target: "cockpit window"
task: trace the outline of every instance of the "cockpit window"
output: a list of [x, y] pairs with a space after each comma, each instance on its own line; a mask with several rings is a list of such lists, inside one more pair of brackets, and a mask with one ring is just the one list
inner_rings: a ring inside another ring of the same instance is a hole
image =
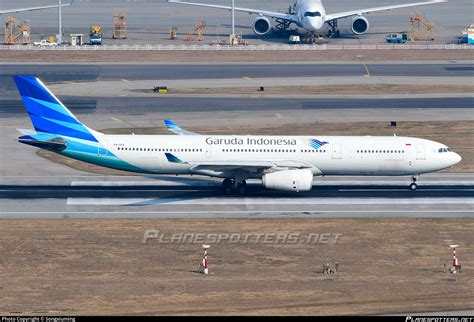
[[321, 13], [316, 11], [317, 12], [305, 12], [304, 16], [307, 17], [321, 17]]
[[449, 148], [439, 148], [438, 152], [441, 153], [450, 152], [453, 151]]

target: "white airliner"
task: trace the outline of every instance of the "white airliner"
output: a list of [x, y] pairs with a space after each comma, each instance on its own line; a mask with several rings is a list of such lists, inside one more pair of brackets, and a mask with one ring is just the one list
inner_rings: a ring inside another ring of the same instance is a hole
[[[4, 14], [15, 13], [23, 12], [28, 11], [34, 11], [38, 10], [49, 9], [58, 8], [59, 5], [57, 3], [56, 5], [40, 6], [35, 7], [19, 8], [14, 9], [0, 10], [0, 15]], [[62, 4], [61, 7], [63, 7], [69, 6], [73, 3], [71, 2], [72, 3]]]
[[[234, 10], [257, 15], [252, 24], [253, 31], [258, 35], [267, 35], [272, 29], [272, 25], [268, 17], [274, 19], [277, 23], [275, 27], [279, 30], [286, 30], [293, 23], [309, 32], [314, 33], [320, 31], [326, 23], [329, 27], [328, 36], [338, 37], [340, 33], [338, 29], [338, 20], [344, 18], [352, 17], [351, 29], [354, 34], [360, 35], [366, 33], [369, 29], [369, 20], [362, 15], [374, 12], [385, 11], [402, 8], [445, 2], [447, 0], [434, 0], [422, 2], [374, 7], [331, 14], [327, 14], [321, 0], [297, 0], [289, 9], [287, 13], [283, 13], [249, 8], [235, 7]], [[175, 0], [168, 0], [168, 2], [212, 8], [231, 10], [232, 6], [206, 4], [202, 3], [190, 2]]]
[[164, 121], [169, 130], [178, 135], [108, 135], [92, 130], [80, 122], [45, 86], [39, 79], [33, 76], [14, 76], [16, 84], [35, 130], [19, 130], [23, 135], [19, 138], [19, 142], [52, 151], [68, 157], [105, 167], [139, 173], [160, 174], [195, 174], [223, 178], [223, 187], [226, 192], [236, 191], [241, 194], [246, 193], [246, 178], [262, 179], [263, 187], [285, 191], [311, 191], [314, 176], [346, 175], [387, 176], [412, 176], [411, 190], [417, 189], [416, 178], [421, 174], [438, 171], [452, 166], [461, 161], [461, 157], [441, 143], [413, 137], [331, 136], [244, 136], [232, 135], [228, 136], [202, 135], [183, 130], [170, 120]]

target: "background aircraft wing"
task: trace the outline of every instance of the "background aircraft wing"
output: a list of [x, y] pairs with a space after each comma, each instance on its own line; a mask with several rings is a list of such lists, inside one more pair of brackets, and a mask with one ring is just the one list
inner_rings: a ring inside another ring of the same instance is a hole
[[[58, 8], [58, 5], [56, 4], [57, 5], [40, 6], [36, 7], [20, 8], [14, 9], [0, 10], [0, 15], [3, 14], [14, 13], [28, 11], [40, 10], [47, 9]], [[71, 2], [72, 3], [62, 4], [62, 8], [63, 7], [69, 6], [73, 3]]]
[[[282, 19], [294, 22], [296, 22], [296, 18], [294, 15], [283, 13], [255, 9], [238, 7], [234, 7], [235, 11], [246, 12], [250, 14], [255, 14], [267, 16], [273, 18]], [[233, 8], [230, 6], [218, 5], [206, 4], [202, 3], [188, 2], [176, 0], [168, 0], [168, 2], [173, 3], [177, 3], [181, 4], [198, 6], [212, 8], [230, 10]]]
[[439, 3], [443, 2], [447, 2], [447, 0], [432, 0], [430, 1], [421, 2], [413, 3], [396, 5], [384, 6], [369, 8], [362, 9], [350, 11], [326, 15], [325, 21], [335, 20], [352, 16], [365, 14], [373, 12], [384, 11], [415, 6], [425, 5]]

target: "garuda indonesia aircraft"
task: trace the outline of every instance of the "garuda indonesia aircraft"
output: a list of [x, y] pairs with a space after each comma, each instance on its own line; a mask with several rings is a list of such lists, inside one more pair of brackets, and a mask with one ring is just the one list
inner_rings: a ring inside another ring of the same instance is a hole
[[[447, 0], [433, 0], [422, 2], [395, 5], [383, 6], [348, 11], [337, 13], [327, 14], [321, 0], [297, 0], [289, 9], [287, 13], [268, 11], [256, 9], [238, 7], [234, 7], [235, 11], [244, 12], [257, 15], [252, 24], [253, 31], [258, 35], [264, 36], [272, 31], [272, 25], [269, 18], [274, 19], [277, 23], [275, 27], [279, 30], [287, 30], [293, 23], [309, 32], [317, 32], [321, 30], [326, 23], [329, 27], [328, 36], [338, 37], [340, 33], [338, 29], [338, 21], [339, 19], [352, 17], [351, 29], [354, 34], [360, 35], [366, 33], [369, 29], [369, 20], [362, 15], [374, 12], [385, 11], [402, 8], [445, 2]], [[221, 9], [232, 10], [231, 6], [208, 4], [175, 0], [169, 0], [167, 2]]]
[[455, 165], [462, 160], [460, 156], [441, 143], [412, 137], [330, 136], [227, 136], [201, 135], [184, 130], [169, 120], [165, 121], [169, 130], [178, 135], [107, 135], [93, 130], [83, 124], [51, 93], [39, 79], [33, 76], [14, 76], [15, 82], [35, 130], [19, 130], [23, 135], [19, 138], [19, 142], [55, 152], [64, 156], [105, 167], [139, 173], [154, 174], [195, 174], [223, 178], [223, 189], [229, 193], [235, 190], [242, 195], [246, 192], [246, 178], [262, 179], [263, 187], [285, 191], [311, 191], [314, 176], [339, 175], [398, 176], [412, 176], [411, 190], [417, 189], [416, 178], [421, 174], [433, 172]]

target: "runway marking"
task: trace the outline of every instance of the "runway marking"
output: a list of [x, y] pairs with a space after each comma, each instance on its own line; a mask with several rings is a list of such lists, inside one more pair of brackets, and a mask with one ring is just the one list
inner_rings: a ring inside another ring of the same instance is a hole
[[366, 71], [366, 74], [363, 76], [366, 78], [370, 78], [370, 72], [367, 65], [365, 64], [363, 64], [364, 67]]
[[282, 118], [282, 115], [278, 113], [277, 113], [274, 115], [278, 118]]
[[125, 123], [123, 121], [115, 117], [111, 117], [111, 119], [115, 121], [121, 123]]
[[[375, 192], [373, 191], [382, 192], [400, 192], [400, 191], [404, 192], [408, 190], [408, 189], [404, 188], [406, 189], [338, 189], [339, 192]], [[470, 192], [474, 191], [474, 189], [431, 189], [423, 188], [422, 191], [425, 192], [435, 192], [433, 191], [440, 192], [445, 192], [447, 191], [452, 192], [459, 191], [466, 192]]]
[[131, 82], [129, 80], [125, 79], [121, 79], [122, 82], [127, 82], [125, 83]]
[[362, 199], [348, 198], [251, 198], [196, 198], [188, 200], [177, 200], [177, 198], [172, 196], [161, 198], [80, 198], [68, 197], [66, 203], [68, 205], [131, 205], [135, 204], [158, 205], [251, 205], [260, 205], [258, 206], [268, 205], [337, 205], [398, 205], [402, 204], [407, 205], [419, 205], [450, 204], [459, 205], [463, 204], [474, 205], [474, 198], [418, 198], [414, 199], [396, 198], [366, 198]]
[[[167, 179], [163, 177], [148, 181], [72, 181], [70, 186], [79, 186], [83, 185], [94, 186], [118, 186], [122, 185], [129, 186], [138, 186], [142, 185], [146, 186], [153, 185], [163, 185], [171, 183], [189, 183], [196, 186], [203, 185], [212, 185], [221, 186], [221, 181], [207, 181], [204, 179], [187, 179], [182, 176], [180, 180], [175, 177], [171, 177]], [[382, 181], [322, 181], [315, 180], [313, 183], [313, 188], [324, 187], [351, 186], [400, 186], [405, 189], [385, 189], [384, 191], [404, 191], [408, 190], [408, 183], [404, 181], [394, 181], [392, 182]], [[423, 191], [427, 191], [425, 187], [427, 187], [431, 185], [444, 186], [448, 187], [453, 185], [466, 186], [474, 185], [474, 181], [435, 181], [427, 180], [419, 184], [419, 186]], [[373, 189], [364, 189], [340, 189], [340, 191], [373, 191]], [[255, 185], [261, 185], [260, 181], [249, 179], [246, 184]], [[470, 191], [473, 189], [457, 189], [455, 190]], [[434, 190], [443, 190], [441, 189], [431, 189]], [[382, 191], [378, 188], [377, 191]]]
[[251, 80], [252, 78], [246, 76], [244, 77], [242, 78], [246, 80]]
[[170, 186], [168, 185], [177, 186], [211, 187], [220, 187], [222, 183], [218, 182], [195, 181], [187, 180], [171, 180], [159, 179], [159, 181], [148, 181], [144, 182], [130, 181], [103, 181], [99, 182], [91, 181], [74, 181], [70, 183], [72, 187], [90, 186], [105, 187], [113, 187], [130, 186], [134, 187], [145, 186], [143, 187], [152, 186]]

